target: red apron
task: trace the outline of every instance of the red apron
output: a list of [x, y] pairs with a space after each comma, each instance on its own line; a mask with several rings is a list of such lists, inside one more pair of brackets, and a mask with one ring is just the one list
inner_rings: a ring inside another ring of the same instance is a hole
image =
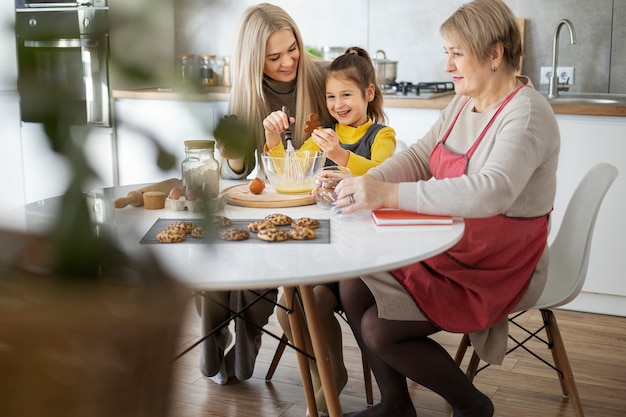
[[[423, 313], [436, 325], [449, 332], [469, 333], [489, 328], [507, 317], [520, 300], [527, 288], [535, 268], [546, 247], [548, 232], [548, 215], [532, 218], [513, 218], [502, 215], [486, 218], [465, 218], [465, 233], [459, 242], [447, 251], [421, 262], [391, 271], [393, 275], [412, 296]], [[459, 177], [466, 174], [467, 164], [495, 118], [519, 90], [521, 85], [504, 101], [466, 154], [457, 154], [446, 149], [444, 145], [466, 102], [457, 115], [439, 143], [435, 147], [430, 157], [430, 169], [436, 179]]]

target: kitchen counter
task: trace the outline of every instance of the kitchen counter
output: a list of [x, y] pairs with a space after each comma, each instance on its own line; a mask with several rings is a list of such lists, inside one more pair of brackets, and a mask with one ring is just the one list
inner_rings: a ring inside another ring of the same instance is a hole
[[[612, 104], [595, 104], [561, 103], [550, 103], [556, 115], [557, 114], [583, 115], [600, 116], [626, 116], [626, 103]], [[420, 109], [442, 109], [446, 107], [452, 99], [453, 95], [449, 95], [428, 99], [398, 98], [384, 97], [384, 107]]]
[[116, 89], [111, 92], [112, 99], [133, 99], [156, 100], [191, 101], [201, 102], [220, 101], [229, 101], [229, 89], [226, 87], [206, 87], [199, 91], [181, 91], [176, 89], [164, 87], [155, 87], [149, 88], [127, 90]]
[[[206, 87], [203, 92], [182, 92], [167, 88], [149, 88], [133, 90], [112, 90], [112, 98], [162, 100], [195, 101], [229, 101], [229, 89], [225, 87]], [[563, 103], [552, 103], [552, 108], [556, 114], [584, 115], [599, 116], [626, 116], [626, 103], [614, 104], [585, 104]], [[444, 109], [448, 104], [454, 95], [452, 94], [429, 99], [403, 98], [384, 97], [385, 107], [394, 108], [421, 109]]]

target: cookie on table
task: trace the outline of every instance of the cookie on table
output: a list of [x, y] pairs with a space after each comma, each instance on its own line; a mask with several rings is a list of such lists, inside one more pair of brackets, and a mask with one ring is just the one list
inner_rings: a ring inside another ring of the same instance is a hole
[[290, 239], [297, 240], [308, 240], [315, 239], [317, 235], [316, 231], [312, 229], [305, 227], [295, 227], [288, 231], [288, 235]]
[[198, 226], [191, 231], [191, 236], [195, 238], [203, 238], [205, 235], [205, 231], [203, 227], [199, 226]]
[[317, 228], [320, 226], [320, 222], [316, 219], [311, 218], [307, 217], [292, 220], [291, 225], [291, 226], [295, 228], [302, 227], [313, 229]]
[[197, 227], [194, 223], [187, 221], [177, 221], [177, 222], [170, 224], [167, 228], [167, 230], [169, 230], [186, 234], [193, 232], [191, 231]]
[[214, 224], [219, 227], [226, 227], [232, 225], [232, 220], [224, 216], [218, 215], [212, 215], [211, 218]]
[[268, 221], [278, 226], [283, 226], [290, 225], [292, 221], [292, 220], [289, 216], [282, 214], [276, 213], [268, 215], [263, 220]]
[[185, 233], [171, 229], [167, 229], [160, 232], [156, 235], [156, 241], [163, 243], [177, 243], [182, 242], [186, 240], [186, 233]]
[[258, 233], [260, 230], [275, 226], [274, 224], [268, 221], [264, 220], [257, 220], [250, 223], [249, 223], [247, 227], [250, 232]]
[[262, 229], [257, 233], [257, 237], [262, 240], [270, 242], [275, 242], [288, 240], [289, 237], [287, 232], [277, 227], [266, 228]]
[[219, 238], [223, 240], [232, 241], [239, 241], [248, 239], [251, 236], [247, 230], [239, 228], [231, 228], [223, 231], [219, 233]]

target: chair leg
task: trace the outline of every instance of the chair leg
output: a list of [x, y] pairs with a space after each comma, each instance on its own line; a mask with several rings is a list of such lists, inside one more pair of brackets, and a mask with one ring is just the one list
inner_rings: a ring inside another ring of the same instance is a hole
[[362, 353], [361, 355], [362, 361], [363, 375], [365, 387], [366, 399], [368, 407], [373, 405], [373, 388], [372, 381], [371, 370], [367, 361], [365, 357]]
[[466, 371], [466, 375], [470, 381], [474, 381], [473, 380], [477, 372], [478, 366], [480, 362], [480, 359], [477, 353], [474, 351], [470, 360], [470, 362]]
[[556, 368], [562, 372], [557, 373], [564, 397], [569, 397], [576, 417], [584, 417], [582, 406], [565, 348], [564, 343], [558, 325], [556, 318], [551, 310], [547, 309], [540, 309], [545, 326], [546, 332], [554, 362]]
[[467, 349], [470, 345], [470, 341], [469, 336], [468, 334], [464, 334], [459, 345], [454, 359], [457, 366], [460, 366], [467, 350]]
[[268, 381], [271, 380], [286, 347], [288, 342], [287, 336], [283, 333], [272, 360], [264, 380]]
[[[464, 358], [468, 348], [471, 344], [470, 339], [468, 334], [464, 334], [458, 347], [454, 359], [457, 366], [461, 366], [461, 364]], [[474, 350], [466, 371], [466, 375], [472, 382], [477, 372], [478, 366], [480, 362], [480, 359]]]

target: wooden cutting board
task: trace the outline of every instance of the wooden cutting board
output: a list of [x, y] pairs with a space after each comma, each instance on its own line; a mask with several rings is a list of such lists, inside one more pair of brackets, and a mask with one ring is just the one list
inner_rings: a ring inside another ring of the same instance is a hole
[[300, 206], [310, 205], [315, 203], [314, 197], [309, 194], [284, 194], [276, 192], [268, 183], [261, 194], [254, 194], [249, 191], [248, 183], [229, 187], [222, 191], [226, 196], [227, 200], [227, 204], [244, 207], [267, 208], [295, 207]]

